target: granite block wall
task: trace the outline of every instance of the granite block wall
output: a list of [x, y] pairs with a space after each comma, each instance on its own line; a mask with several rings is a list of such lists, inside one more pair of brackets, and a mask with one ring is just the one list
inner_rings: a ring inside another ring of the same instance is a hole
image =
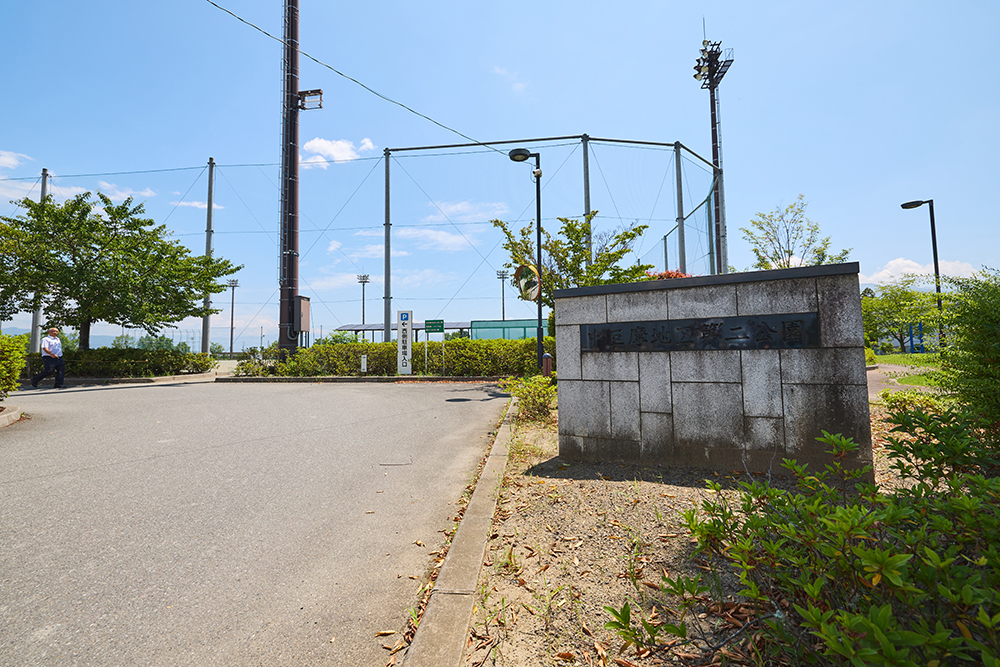
[[828, 459], [817, 439], [823, 430], [851, 437], [861, 446], [849, 466], [861, 466], [871, 462], [871, 441], [857, 263], [561, 290], [555, 293], [556, 349], [559, 361], [559, 455], [577, 460], [613, 460], [656, 465], [693, 465], [722, 471], [741, 470], [783, 472], [779, 464], [786, 456], [820, 470]]

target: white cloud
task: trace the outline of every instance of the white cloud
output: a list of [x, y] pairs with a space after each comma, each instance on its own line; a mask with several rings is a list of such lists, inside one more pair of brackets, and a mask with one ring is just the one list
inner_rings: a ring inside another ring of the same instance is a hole
[[7, 169], [12, 169], [24, 163], [25, 160], [34, 160], [29, 156], [23, 154], [0, 150], [0, 168]]
[[519, 75], [515, 72], [511, 72], [499, 66], [494, 66], [492, 70], [494, 74], [495, 74], [506, 80], [511, 85], [511, 89], [518, 93], [520, 93], [524, 91], [527, 85], [526, 83], [519, 81]]
[[[349, 257], [353, 259], [364, 258], [384, 258], [384, 244], [369, 244], [354, 252], [349, 254]], [[410, 252], [395, 249], [391, 249], [391, 257], [398, 257], [409, 256]]]
[[362, 140], [360, 146], [356, 147], [352, 141], [344, 139], [336, 140], [328, 140], [317, 137], [303, 144], [303, 150], [314, 154], [309, 156], [300, 157], [300, 167], [304, 169], [315, 167], [326, 169], [330, 161], [337, 163], [351, 161], [359, 158], [361, 152], [372, 151], [376, 148], [372, 141], [367, 137]]
[[155, 196], [155, 192], [148, 188], [141, 191], [135, 191], [130, 188], [124, 188], [120, 187], [115, 184], [99, 181], [100, 190], [113, 201], [122, 201], [130, 197], [150, 197]]
[[501, 217], [508, 211], [507, 205], [501, 202], [487, 202], [479, 203], [464, 201], [458, 202], [435, 202], [427, 204], [434, 209], [434, 213], [422, 218], [423, 222], [459, 221], [464, 222], [482, 222]]
[[353, 273], [341, 273], [323, 277], [318, 279], [309, 280], [309, 288], [314, 290], [329, 289], [335, 289], [347, 287], [357, 284], [357, 274]]
[[434, 269], [417, 270], [401, 272], [398, 276], [394, 275], [393, 284], [393, 290], [408, 290], [416, 288], [420, 288], [437, 287], [450, 281], [449, 277], [445, 274]]
[[[21, 199], [29, 197], [36, 201], [40, 194], [40, 184], [35, 181], [0, 181], [0, 200], [5, 201]], [[60, 202], [87, 191], [80, 187], [63, 187], [56, 185], [50, 180], [47, 187], [47, 194], [52, 197], [55, 201]]]
[[[912, 260], [901, 258], [897, 258], [889, 262], [871, 276], [859, 275], [859, 283], [866, 284], [888, 283], [902, 278], [904, 274], [933, 275], [934, 271], [933, 263], [922, 265]], [[969, 263], [953, 261], [939, 261], [940, 271], [942, 275], [957, 277], [969, 277], [975, 272], [975, 268]]]
[[473, 240], [460, 234], [441, 230], [425, 228], [411, 228], [400, 228], [395, 234], [398, 238], [415, 240], [420, 250], [436, 250], [452, 252], [468, 249]]
[[[208, 207], [207, 202], [195, 201], [190, 201], [186, 202], [170, 202], [172, 206], [189, 207], [203, 210], [207, 210]], [[224, 207], [213, 202], [213, 210], [219, 210], [224, 209]]]
[[337, 251], [342, 247], [342, 243], [336, 240], [332, 240], [329, 245], [327, 249], [328, 253]]

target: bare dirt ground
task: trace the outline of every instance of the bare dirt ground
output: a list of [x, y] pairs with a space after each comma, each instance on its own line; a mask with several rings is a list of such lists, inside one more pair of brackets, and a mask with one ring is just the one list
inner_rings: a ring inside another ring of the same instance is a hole
[[[604, 625], [613, 619], [604, 606], [620, 609], [628, 601], [634, 620], [677, 623], [681, 618], [676, 599], [658, 589], [662, 574], [690, 576], [707, 573], [706, 563], [692, 556], [695, 545], [682, 515], [710, 496], [704, 483], [708, 477], [724, 486], [722, 493], [735, 495], [739, 481], [750, 479], [745, 470], [717, 475], [700, 469], [648, 467], [568, 462], [559, 458], [555, 422], [518, 425], [488, 544], [463, 665], [473, 667], [546, 665], [635, 666], [678, 664], [690, 665], [741, 664], [739, 647], [749, 633], [728, 642], [750, 616], [740, 602], [736, 577], [714, 579], [710, 585], [728, 602], [713, 606], [699, 604], [682, 619], [720, 648], [713, 649], [704, 642], [675, 641], [669, 649], [639, 653], [632, 647], [622, 652], [622, 639]], [[877, 482], [885, 487], [897, 483], [881, 451], [887, 429], [882, 408], [872, 405], [872, 426]], [[775, 485], [789, 485], [774, 478]]]

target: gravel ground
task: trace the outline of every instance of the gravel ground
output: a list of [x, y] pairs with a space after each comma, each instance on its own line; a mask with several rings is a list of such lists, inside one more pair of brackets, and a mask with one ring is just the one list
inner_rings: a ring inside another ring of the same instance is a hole
[[[723, 486], [723, 493], [735, 495], [738, 482], [749, 478], [745, 471], [716, 474], [693, 468], [666, 468], [568, 462], [559, 458], [555, 423], [520, 425], [513, 445], [489, 541], [463, 664], [468, 667], [494, 666], [563, 665], [639, 666], [669, 664], [704, 665], [721, 662], [722, 654], [679, 643], [667, 651], [637, 656], [634, 649], [621, 652], [622, 640], [603, 625], [613, 619], [604, 608], [607, 604], [618, 609], [628, 600], [637, 614], [669, 622], [677, 622], [676, 600], [653, 588], [663, 573], [692, 576], [709, 568], [691, 556], [695, 545], [681, 513], [709, 497], [704, 482], [708, 476]], [[715, 583], [730, 602], [714, 609], [702, 607], [683, 620], [720, 640], [732, 634], [745, 616], [735, 594], [738, 589], [735, 577]], [[887, 429], [881, 407], [871, 407], [877, 483], [890, 488], [898, 482], [888, 468], [882, 446]], [[775, 485], [788, 485], [775, 477]]]

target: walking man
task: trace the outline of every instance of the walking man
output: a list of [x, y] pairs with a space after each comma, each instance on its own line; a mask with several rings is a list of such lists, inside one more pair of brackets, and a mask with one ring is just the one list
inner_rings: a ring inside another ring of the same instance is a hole
[[58, 336], [59, 332], [58, 328], [53, 327], [48, 330], [48, 335], [41, 342], [41, 356], [43, 364], [43, 371], [30, 379], [32, 387], [37, 388], [39, 381], [55, 372], [55, 388], [60, 389], [64, 388], [65, 363], [62, 352], [61, 341]]

